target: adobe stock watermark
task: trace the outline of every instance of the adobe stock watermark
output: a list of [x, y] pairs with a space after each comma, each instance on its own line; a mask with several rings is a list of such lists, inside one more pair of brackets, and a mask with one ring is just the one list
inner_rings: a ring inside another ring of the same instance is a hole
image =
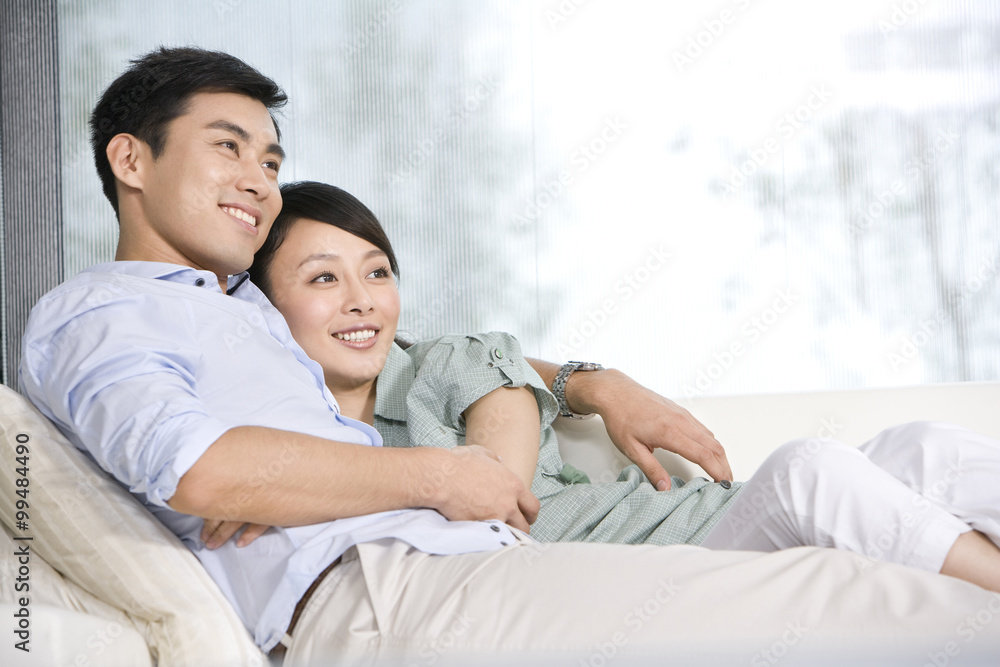
[[304, 448], [300, 445], [293, 442], [288, 442], [282, 446], [277, 455], [271, 458], [266, 465], [259, 466], [246, 480], [241, 486], [237, 495], [225, 503], [222, 508], [222, 519], [229, 521], [240, 520], [244, 509], [259, 492], [264, 487], [276, 481], [291, 464], [301, 457]]
[[689, 35], [682, 50], [673, 50], [672, 55], [673, 61], [679, 73], [683, 74], [685, 68], [690, 66], [705, 53], [714, 46], [717, 42], [737, 20], [741, 12], [745, 12], [751, 6], [751, 0], [732, 0], [731, 4], [736, 7], [737, 11], [727, 8], [722, 9], [717, 16], [703, 21], [697, 32]]
[[836, 417], [826, 417], [821, 419], [815, 436], [795, 444], [782, 445], [789, 450], [784, 455], [784, 467], [777, 468], [770, 479], [745, 484], [735, 505], [723, 515], [722, 519], [733, 533], [737, 535], [752, 528], [758, 513], [765, 511], [777, 497], [778, 487], [796, 475], [798, 470], [815, 458], [824, 448], [826, 440], [834, 437], [844, 429], [845, 425], [838, 422]]
[[886, 35], [897, 31], [911, 21], [928, 2], [928, 0], [905, 0], [902, 2], [892, 4], [892, 10], [888, 17], [878, 21], [878, 28], [882, 35]]
[[98, 631], [90, 633], [84, 643], [89, 651], [77, 653], [72, 663], [73, 667], [87, 667], [104, 664], [103, 654], [112, 647], [115, 642], [123, 633], [122, 625], [112, 621]]
[[223, 340], [231, 353], [233, 351], [252, 336], [255, 330], [259, 330], [267, 331], [267, 327], [262, 311], [250, 306], [243, 308], [247, 315], [245, 319], [241, 319], [234, 329], [223, 336]]
[[[915, 330], [903, 336], [897, 350], [888, 352], [886, 357], [891, 369], [895, 371], [917, 358], [922, 350], [941, 332], [952, 317], [952, 309], [941, 308], [934, 315], [922, 319]], [[955, 310], [978, 293], [988, 284], [992, 284], [1000, 270], [1000, 254], [991, 259], [983, 261], [976, 269], [973, 276], [964, 283], [962, 287], [950, 296], [949, 302]]]
[[441, 320], [450, 307], [460, 299], [468, 289], [467, 285], [458, 283], [454, 281], [448, 281], [441, 292], [433, 299], [419, 310], [419, 314], [406, 329], [411, 332], [420, 339], [433, 335], [439, 329], [434, 325]]
[[392, 0], [388, 6], [382, 8], [367, 20], [364, 25], [354, 30], [349, 38], [341, 48], [343, 55], [348, 58], [352, 58], [367, 48], [378, 34], [383, 31], [393, 18], [401, 12], [403, 4], [403, 0]]
[[231, 12], [244, 4], [246, 0], [213, 0], [212, 6], [215, 11], [218, 18], [223, 18]]
[[734, 168], [728, 181], [722, 185], [726, 196], [734, 195], [772, 156], [780, 151], [782, 146], [778, 138], [788, 140], [810, 121], [814, 114], [824, 107], [834, 94], [825, 84], [811, 86], [808, 96], [804, 102], [790, 109], [775, 122], [774, 127], [777, 136], [768, 137], [761, 145], [750, 151], [747, 158], [739, 166]]
[[886, 554], [895, 548], [900, 540], [916, 526], [925, 519], [928, 511], [933, 507], [935, 502], [944, 502], [949, 490], [960, 483], [962, 476], [961, 469], [952, 463], [925, 491], [914, 496], [912, 500], [913, 508], [902, 511], [898, 516], [898, 521], [893, 521], [883, 527], [882, 531], [877, 535], [867, 539], [863, 548], [866, 559], [855, 560], [861, 570], [870, 567], [873, 561], [894, 560], [886, 558]]
[[542, 212], [551, 206], [575, 181], [576, 177], [586, 172], [596, 160], [606, 153], [610, 146], [617, 142], [629, 126], [619, 116], [607, 118], [601, 128], [592, 138], [578, 146], [570, 156], [571, 169], [564, 169], [554, 176], [543, 181], [541, 189], [524, 207], [520, 214], [515, 215], [514, 221], [517, 226], [526, 226], [536, 222]]
[[911, 158], [904, 163], [903, 176], [894, 180], [889, 187], [883, 189], [866, 205], [858, 209], [856, 218], [849, 228], [849, 233], [852, 239], [862, 235], [886, 214], [890, 207], [909, 191], [912, 186], [920, 179], [924, 171], [930, 167], [943, 155], [951, 150], [959, 139], [958, 133], [952, 130], [938, 130], [929, 149], [917, 158]]
[[625, 614], [622, 621], [623, 628], [615, 631], [606, 641], [601, 641], [595, 644], [592, 652], [587, 658], [579, 658], [579, 667], [604, 667], [610, 663], [629, 642], [630, 638], [636, 635], [677, 595], [680, 588], [671, 578], [666, 580], [659, 579], [657, 588], [653, 594], [641, 603]]
[[449, 136], [451, 132], [472, 115], [499, 90], [501, 81], [487, 77], [478, 81], [462, 101], [447, 112], [442, 123], [435, 128], [428, 136], [421, 140], [408, 151], [403, 160], [403, 164], [391, 176], [392, 185], [395, 185], [410, 177], [414, 171], [424, 165], [436, 151], [439, 145]]
[[574, 15], [579, 8], [588, 2], [588, 0], [560, 0], [554, 8], [545, 9], [544, 15], [551, 31], [556, 30], [558, 26], [567, 21]]
[[456, 646], [460, 638], [466, 634], [476, 621], [464, 612], [459, 612], [454, 621], [440, 634], [431, 640], [430, 645], [417, 651], [420, 661], [409, 662], [408, 667], [428, 667], [438, 662], [442, 655]]
[[785, 630], [779, 638], [753, 656], [750, 661], [751, 667], [771, 667], [779, 663], [781, 659], [788, 655], [792, 647], [798, 644], [808, 632], [808, 628], [795, 621], [787, 621]]
[[620, 277], [613, 285], [614, 294], [602, 300], [599, 307], [587, 311], [583, 322], [571, 328], [568, 338], [558, 343], [556, 347], [558, 353], [565, 358], [571, 358], [575, 352], [582, 348], [619, 310], [623, 304], [627, 302], [661, 270], [672, 256], [670, 252], [662, 246], [656, 247], [647, 248], [647, 254], [637, 267]]
[[694, 380], [683, 385], [682, 390], [687, 398], [702, 395], [733, 368], [737, 360], [752, 350], [755, 344], [783, 318], [801, 298], [788, 290], [778, 289], [769, 307], [765, 307], [760, 313], [746, 320], [739, 329], [740, 336], [732, 340], [722, 352], [717, 352], [712, 355], [712, 361], [698, 371]]
[[945, 643], [941, 651], [932, 651], [927, 654], [928, 660], [922, 667], [947, 667], [963, 652], [963, 644], [967, 646], [981, 633], [1000, 616], [1000, 593], [991, 592], [989, 601], [973, 615], [966, 616], [956, 627], [955, 633], [961, 641], [951, 640]]

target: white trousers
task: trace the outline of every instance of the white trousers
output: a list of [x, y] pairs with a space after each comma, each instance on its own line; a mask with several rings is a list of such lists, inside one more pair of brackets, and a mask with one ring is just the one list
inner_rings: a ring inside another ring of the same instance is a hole
[[316, 666], [441, 667], [493, 666], [498, 667], [631, 667], [678, 664], [705, 667], [743, 665], [843, 665], [879, 666], [920, 665], [959, 641], [964, 663], [979, 653], [1000, 655], [1000, 595], [957, 579], [894, 564], [875, 562], [841, 550], [801, 547], [774, 552], [714, 551], [691, 545], [660, 546], [583, 543], [519, 543], [497, 551], [446, 556], [427, 555], [398, 540], [385, 539], [352, 547], [312, 594], [294, 631], [284, 667]]
[[521, 542], [498, 551], [447, 556], [426, 555], [397, 540], [381, 540], [351, 548], [309, 599], [292, 637], [285, 665], [370, 665], [405, 667], [482, 665], [628, 667], [653, 664], [750, 665], [840, 664], [865, 665], [941, 664], [960, 650], [963, 659], [1000, 654], [1000, 596], [961, 580], [857, 555], [914, 564], [935, 572], [958, 535], [974, 527], [997, 540], [1000, 503], [998, 442], [950, 425], [919, 423], [889, 429], [858, 450], [830, 440], [801, 440], [782, 446], [758, 471], [708, 540], [721, 551], [686, 545], [671, 546]]
[[788, 442], [767, 458], [701, 545], [713, 549], [772, 551], [803, 545], [831, 547], [938, 573], [958, 535], [976, 528], [1000, 547], [1000, 441], [948, 423], [915, 422], [887, 429], [857, 449], [834, 440], [814, 438]]

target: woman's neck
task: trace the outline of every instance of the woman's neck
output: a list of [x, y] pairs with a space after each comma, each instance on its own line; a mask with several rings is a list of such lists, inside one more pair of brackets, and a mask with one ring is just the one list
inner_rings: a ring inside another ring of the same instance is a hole
[[329, 386], [336, 399], [343, 416], [347, 417], [373, 425], [376, 394], [376, 380], [356, 387], [346, 388]]

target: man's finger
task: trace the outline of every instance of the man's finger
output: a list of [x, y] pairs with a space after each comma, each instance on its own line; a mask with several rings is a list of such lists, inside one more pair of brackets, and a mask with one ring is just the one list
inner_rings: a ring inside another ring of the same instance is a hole
[[713, 438], [710, 440], [704, 440], [699, 443], [701, 446], [696, 462], [716, 481], [727, 480], [733, 480], [733, 474], [724, 449], [718, 441]]
[[669, 475], [663, 466], [653, 453], [644, 447], [639, 446], [634, 449], [633, 456], [633, 461], [640, 469], [654, 487], [659, 491], [665, 491], [672, 489], [672, 483]]
[[212, 520], [206, 519], [203, 523], [203, 528], [200, 535], [201, 542], [207, 543], [213, 534], [223, 522], [220, 520]]
[[249, 524], [240, 537], [237, 542], [237, 547], [241, 548], [250, 544], [254, 541], [270, 528], [270, 526], [257, 524]]
[[530, 529], [529, 524], [521, 512], [517, 512], [508, 517], [505, 523], [526, 533], [528, 533]]
[[533, 524], [536, 520], [540, 507], [540, 503], [536, 497], [529, 491], [525, 491], [518, 500], [518, 505], [522, 515], [529, 524]]
[[237, 521], [220, 521], [204, 541], [207, 548], [211, 549], [215, 549], [222, 545], [234, 535], [243, 527], [244, 523]]

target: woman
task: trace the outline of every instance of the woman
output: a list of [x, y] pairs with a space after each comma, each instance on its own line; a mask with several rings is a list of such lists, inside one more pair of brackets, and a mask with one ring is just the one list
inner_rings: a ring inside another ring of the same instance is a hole
[[1000, 478], [1000, 442], [949, 425], [913, 424], [888, 430], [859, 449], [816, 439], [789, 442], [772, 454], [746, 486], [675, 480], [671, 491], [656, 491], [633, 465], [624, 469], [617, 482], [593, 484], [561, 461], [551, 422], [557, 412], [553, 396], [522, 358], [516, 340], [504, 334], [449, 336], [404, 348], [394, 343], [400, 306], [395, 280], [399, 270], [390, 243], [374, 215], [357, 199], [333, 186], [307, 182], [283, 186], [283, 208], [251, 270], [252, 278], [284, 315], [295, 338], [324, 371], [326, 381], [345, 415], [375, 425], [390, 446], [452, 446], [476, 443], [493, 450], [503, 463], [527, 482], [542, 504], [531, 534], [537, 539], [667, 544], [688, 543], [720, 548], [771, 550], [807, 544], [841, 548], [881, 559], [951, 574], [996, 591], [1000, 585], [1000, 499], [988, 480]]

